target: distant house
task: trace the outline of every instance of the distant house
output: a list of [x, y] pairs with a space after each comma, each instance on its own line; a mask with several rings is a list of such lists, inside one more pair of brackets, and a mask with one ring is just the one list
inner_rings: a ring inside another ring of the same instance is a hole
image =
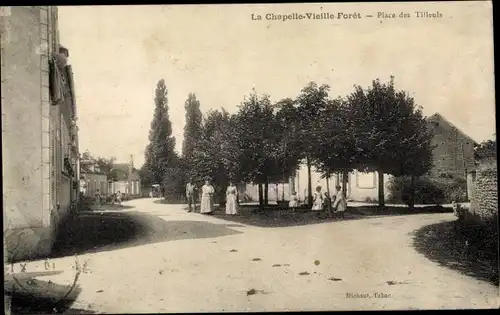
[[[429, 174], [437, 176], [444, 174], [465, 179], [472, 177], [468, 174], [475, 169], [474, 154], [474, 147], [477, 143], [471, 138], [447, 120], [441, 114], [437, 113], [427, 118], [429, 125], [433, 131], [433, 137], [432, 144], [436, 146], [433, 151], [433, 166]], [[372, 172], [364, 173], [356, 170], [348, 174], [347, 185], [347, 196], [350, 201], [374, 201], [378, 200], [378, 172]], [[308, 194], [307, 189], [307, 167], [303, 164], [297, 174], [293, 179], [295, 188], [301, 200], [306, 200]], [[313, 190], [320, 184], [325, 192], [326, 190], [326, 179], [321, 179], [321, 174], [313, 168], [311, 176]], [[332, 193], [335, 186], [342, 182], [341, 176], [332, 176], [328, 184]], [[384, 190], [386, 200], [390, 192], [387, 185], [391, 177], [388, 173], [384, 175], [384, 184], [386, 189]], [[469, 197], [471, 193], [470, 186], [467, 189]]]
[[113, 169], [116, 175], [116, 180], [112, 182], [109, 182], [109, 189], [110, 193], [117, 193], [118, 191], [129, 196], [141, 196], [141, 181], [138, 170], [134, 168], [131, 163], [117, 163], [113, 165]]
[[87, 196], [94, 196], [98, 193], [107, 195], [109, 188], [107, 176], [104, 172], [102, 172], [97, 164], [93, 161], [87, 161], [83, 160], [79, 162], [81, 167], [80, 174], [80, 192]]

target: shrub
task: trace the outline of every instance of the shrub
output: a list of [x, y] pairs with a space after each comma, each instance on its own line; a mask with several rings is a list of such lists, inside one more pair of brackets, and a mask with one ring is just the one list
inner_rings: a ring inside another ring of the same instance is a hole
[[[415, 204], [436, 204], [451, 203], [452, 201], [461, 202], [467, 201], [466, 180], [462, 178], [457, 177], [447, 174], [441, 174], [438, 176], [433, 177], [429, 176], [423, 176], [415, 179]], [[389, 199], [391, 202], [395, 202], [408, 204], [410, 193], [410, 177], [404, 176], [391, 178], [389, 182]]]
[[[415, 178], [414, 203], [417, 204], [441, 204], [445, 202], [445, 195], [443, 189], [434, 181], [425, 177]], [[397, 203], [403, 203], [408, 204], [410, 197], [410, 177], [394, 177], [389, 180], [389, 201]]]

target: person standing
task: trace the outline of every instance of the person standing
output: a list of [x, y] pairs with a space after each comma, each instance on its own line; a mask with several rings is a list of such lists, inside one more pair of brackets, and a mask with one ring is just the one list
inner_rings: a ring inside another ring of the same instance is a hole
[[293, 209], [294, 210], [299, 207], [299, 203], [298, 199], [297, 194], [294, 190], [290, 198], [289, 204], [289, 208]]
[[347, 207], [347, 202], [343, 193], [340, 186], [336, 186], [336, 193], [335, 200], [333, 206], [334, 211], [337, 213], [340, 218], [344, 219], [344, 212], [346, 211]]
[[237, 206], [238, 208], [237, 201], [237, 194], [238, 194], [236, 186], [231, 182], [230, 182], [228, 187], [226, 191], [226, 214], [231, 215], [236, 215], [237, 213]]
[[323, 196], [321, 192], [321, 186], [317, 186], [316, 188], [316, 192], [314, 194], [314, 203], [313, 201], [312, 211], [316, 212], [316, 217], [319, 218], [323, 209]]
[[202, 188], [202, 195], [200, 205], [200, 213], [205, 214], [212, 214], [214, 205], [213, 200], [213, 196], [215, 191], [213, 186], [211, 185], [209, 180], [207, 179], [204, 184]]
[[331, 199], [328, 193], [329, 192], [325, 192], [324, 194], [323, 207], [324, 212], [329, 216], [327, 217], [333, 217], [332, 208], [332, 204]]
[[313, 211], [319, 211], [323, 210], [323, 197], [321, 191], [321, 186], [317, 186], [316, 188], [316, 192], [314, 194], [314, 200], [312, 208]]
[[120, 205], [121, 205], [122, 195], [120, 191], [117, 191], [116, 198], [117, 203]]
[[192, 183], [192, 179], [190, 178], [186, 186], [186, 195], [188, 206], [188, 212], [196, 211], [196, 204], [194, 199], [195, 195], [196, 186]]

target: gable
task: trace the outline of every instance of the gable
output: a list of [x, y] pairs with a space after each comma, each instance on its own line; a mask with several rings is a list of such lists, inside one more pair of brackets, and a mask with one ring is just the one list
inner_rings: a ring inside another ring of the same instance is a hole
[[454, 125], [441, 115], [439, 113], [435, 113], [435, 114], [427, 118], [426, 120], [431, 124], [432, 128], [438, 128], [439, 130], [446, 131], [452, 131], [456, 132], [467, 141], [473, 144], [474, 146], [478, 143]]

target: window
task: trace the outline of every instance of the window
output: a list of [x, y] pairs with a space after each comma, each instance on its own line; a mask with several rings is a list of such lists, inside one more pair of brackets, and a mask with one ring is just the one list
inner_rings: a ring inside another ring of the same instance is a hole
[[70, 156], [69, 137], [69, 131], [65, 122], [63, 115], [61, 114], [61, 144], [61, 159], [62, 171], [65, 172], [67, 171], [65, 165], [65, 158]]

